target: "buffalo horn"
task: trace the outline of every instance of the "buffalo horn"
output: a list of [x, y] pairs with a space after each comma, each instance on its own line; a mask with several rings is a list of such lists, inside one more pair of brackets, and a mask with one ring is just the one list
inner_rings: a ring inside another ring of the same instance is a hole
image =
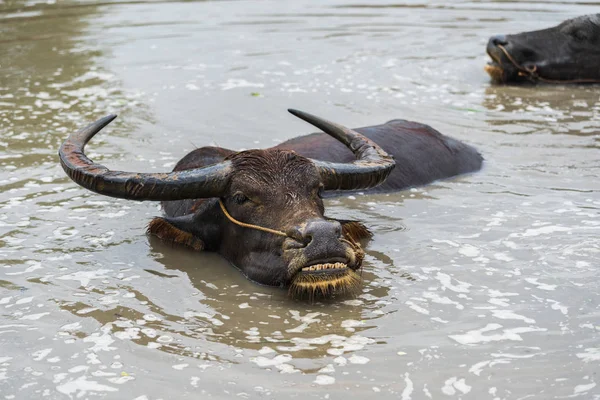
[[355, 190], [371, 188], [384, 182], [395, 166], [393, 158], [374, 142], [357, 132], [343, 126], [301, 111], [289, 109], [290, 113], [318, 128], [344, 144], [353, 152], [357, 160], [351, 163], [338, 163], [312, 160], [319, 171], [325, 190]]
[[84, 148], [87, 142], [98, 132], [116, 118], [116, 115], [109, 115], [70, 135], [60, 148], [59, 153], [61, 165], [69, 177], [78, 184], [90, 190], [108, 196], [133, 200], [153, 200], [160, 201], [215, 197], [222, 195], [227, 184], [231, 168], [231, 161], [226, 161], [201, 168], [168, 173], [138, 173], [118, 171], [112, 171], [104, 166], [90, 160], [84, 153]]

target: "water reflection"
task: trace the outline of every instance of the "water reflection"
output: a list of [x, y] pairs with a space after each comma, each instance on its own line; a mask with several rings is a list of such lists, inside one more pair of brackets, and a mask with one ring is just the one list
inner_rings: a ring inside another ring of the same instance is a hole
[[[213, 253], [199, 253], [166, 245], [155, 238], [150, 238], [151, 256], [159, 263], [146, 271], [165, 280], [186, 278], [194, 289], [195, 306], [189, 307], [177, 314], [169, 313], [152, 299], [161, 299], [153, 292], [123, 284], [116, 286], [84, 288], [87, 294], [98, 298], [95, 305], [82, 301], [61, 301], [59, 307], [75, 316], [95, 319], [102, 327], [103, 335], [123, 340], [130, 340], [138, 345], [182, 356], [222, 363], [237, 363], [236, 355], [229, 357], [224, 350], [231, 346], [237, 349], [250, 350], [254, 357], [250, 360], [262, 367], [274, 367], [291, 373], [297, 369], [306, 372], [314, 372], [323, 366], [323, 358], [343, 363], [356, 352], [377, 341], [368, 337], [367, 331], [376, 325], [375, 321], [385, 315], [382, 308], [390, 302], [382, 300], [389, 296], [389, 285], [380, 281], [368, 266], [362, 273], [364, 284], [363, 293], [356, 297], [341, 297], [312, 303], [290, 299], [284, 289], [261, 286], [250, 281], [218, 255]], [[122, 295], [123, 290], [140, 305], [133, 307], [119, 304], [114, 297]], [[392, 261], [386, 256], [375, 251], [368, 256], [380, 264]], [[83, 339], [88, 336], [82, 331], [74, 330], [71, 335]], [[198, 351], [197, 341], [202, 341], [202, 351]]]
[[259, 350], [265, 346], [270, 347], [279, 352], [292, 352], [301, 358], [319, 358], [332, 351], [330, 341], [327, 337], [337, 336], [338, 341], [347, 336], [349, 332], [360, 332], [372, 325], [368, 322], [381, 316], [365, 317], [367, 310], [373, 311], [378, 308], [378, 301], [388, 295], [388, 288], [384, 286], [370, 287], [370, 283], [376, 278], [374, 274], [365, 270], [362, 274], [365, 290], [369, 295], [356, 298], [346, 296], [313, 303], [290, 299], [285, 289], [262, 286], [249, 281], [237, 270], [216, 254], [191, 252], [184, 249], [170, 248], [154, 238], [151, 242], [153, 253], [159, 263], [163, 264], [167, 271], [178, 270], [185, 273], [189, 278], [191, 283], [203, 297], [199, 302], [209, 307], [214, 314], [207, 320], [205, 316], [195, 315], [194, 311], [190, 311], [188, 323], [201, 322], [211, 326], [196, 330], [205, 333], [208, 339], [243, 348]]
[[495, 85], [485, 88], [485, 96], [482, 103], [490, 112], [489, 123], [504, 133], [526, 134], [539, 133], [555, 133], [584, 136], [590, 136], [598, 134], [598, 125], [600, 121], [600, 100], [596, 85], [568, 86], [556, 85], [521, 86], [500, 85]]

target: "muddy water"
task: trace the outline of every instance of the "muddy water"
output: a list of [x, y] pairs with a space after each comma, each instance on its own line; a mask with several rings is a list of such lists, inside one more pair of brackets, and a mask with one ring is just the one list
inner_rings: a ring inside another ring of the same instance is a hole
[[[61, 398], [162, 399], [205, 398], [346, 398], [421, 399], [428, 398], [505, 399], [600, 398], [600, 135], [600, 87], [492, 87], [483, 71], [487, 36], [549, 26], [568, 17], [598, 11], [599, 2], [392, 2], [310, 1], [218, 2], [46, 2], [0, 1], [0, 392], [5, 399]], [[56, 149], [69, 132], [107, 113], [119, 113], [119, 118], [88, 147], [91, 157], [117, 170], [165, 171], [193, 147], [210, 144], [238, 149], [269, 146], [312, 129], [285, 112], [286, 107], [302, 109], [351, 126], [366, 126], [399, 117], [423, 122], [478, 147], [487, 159], [482, 172], [391, 195], [345, 197], [327, 201], [328, 215], [362, 220], [376, 233], [368, 248], [362, 294], [315, 305], [291, 301], [284, 291], [251, 284], [218, 256], [170, 248], [144, 235], [147, 222], [160, 212], [156, 204], [115, 200], [87, 192], [67, 179], [57, 163]]]

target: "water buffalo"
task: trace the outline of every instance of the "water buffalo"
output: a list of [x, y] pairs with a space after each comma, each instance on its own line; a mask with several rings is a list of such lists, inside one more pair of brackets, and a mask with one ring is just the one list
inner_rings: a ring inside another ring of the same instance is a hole
[[552, 28], [510, 35], [499, 35], [491, 37], [487, 45], [487, 53], [493, 60], [485, 68], [494, 81], [502, 83], [531, 81], [549, 83], [600, 83], [600, 14], [592, 14], [568, 20]]
[[265, 285], [289, 287], [291, 293], [311, 296], [351, 290], [359, 285], [360, 279], [356, 272], [360, 267], [364, 256], [359, 240], [370, 237], [368, 229], [356, 221], [330, 219], [324, 216], [323, 195], [359, 190], [390, 191], [428, 183], [434, 180], [479, 170], [483, 159], [474, 148], [442, 135], [429, 126], [402, 120], [394, 120], [385, 124], [352, 130], [300, 111], [288, 110], [293, 114], [326, 132], [297, 138], [268, 149], [257, 149], [238, 152], [218, 147], [204, 147], [196, 149], [181, 159], [171, 173], [136, 173], [113, 171], [86, 158], [84, 147], [91, 138], [117, 116], [108, 116], [70, 135], [60, 148], [59, 154], [62, 166], [70, 178], [83, 187], [104, 195], [128, 199], [161, 201], [166, 215], [150, 221], [148, 232], [168, 242], [184, 245], [192, 249], [218, 252], [250, 279]]

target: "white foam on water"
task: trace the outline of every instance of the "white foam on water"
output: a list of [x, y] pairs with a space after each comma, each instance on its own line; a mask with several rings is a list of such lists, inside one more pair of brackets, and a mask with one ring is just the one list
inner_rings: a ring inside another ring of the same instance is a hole
[[117, 388], [101, 384], [95, 381], [88, 381], [85, 376], [81, 376], [76, 379], [65, 383], [56, 387], [57, 391], [68, 396], [73, 397], [74, 394], [76, 398], [80, 398], [86, 395], [88, 391], [99, 392], [113, 392], [117, 391]]
[[404, 303], [410, 307], [408, 308], [410, 308], [416, 312], [425, 315], [429, 315], [429, 311], [426, 309], [418, 305], [411, 301], [407, 301]]
[[453, 247], [457, 247], [461, 246], [457, 243], [449, 240], [432, 239], [432, 240], [435, 243], [443, 244], [447, 244]]
[[335, 372], [335, 369], [333, 365], [331, 364], [327, 364], [327, 365], [319, 370], [318, 373], [331, 373]]
[[586, 348], [583, 353], [577, 353], [576, 356], [581, 359], [585, 362], [591, 362], [600, 361], [600, 348]]
[[314, 323], [322, 321], [316, 317], [324, 314], [317, 312], [309, 313], [304, 316], [300, 315], [299, 311], [294, 310], [290, 310], [290, 313], [293, 319], [301, 322], [301, 324], [294, 328], [288, 329], [287, 328], [286, 332], [291, 333], [300, 333], [304, 331], [308, 326]]
[[472, 258], [476, 257], [480, 255], [480, 250], [474, 246], [469, 244], [464, 244], [466, 245], [461, 246], [458, 251], [461, 255]]
[[109, 351], [116, 350], [116, 347], [109, 346], [115, 342], [115, 341], [110, 334], [111, 327], [108, 325], [101, 328], [101, 332], [95, 332], [88, 336], [83, 339], [83, 343], [93, 343], [94, 345], [88, 349], [94, 352], [105, 351]]
[[430, 300], [434, 303], [446, 305], [454, 305], [457, 309], [461, 310], [464, 309], [464, 306], [458, 302], [454, 301], [447, 297], [438, 295], [437, 293], [431, 292], [423, 292], [423, 297]]
[[[31, 265], [25, 269], [26, 270], [15, 272], [5, 272], [5, 275], [13, 276], [24, 275], [39, 269], [42, 269], [41, 263], [33, 261], [28, 261], [27, 264]], [[8, 241], [8, 237], [4, 235], [3, 239], [4, 241]]]
[[23, 316], [20, 318], [18, 319], [23, 320], [37, 320], [45, 316], [51, 314], [48, 312], [43, 312], [41, 313], [31, 314]]
[[502, 292], [498, 290], [490, 289], [488, 291], [488, 295], [491, 297], [503, 297], [516, 296], [520, 295], [518, 293], [510, 292]]
[[556, 289], [557, 285], [554, 285], [546, 284], [538, 282], [538, 278], [524, 278], [525, 281], [534, 285], [539, 289], [541, 290], [552, 291]]
[[87, 314], [95, 311], [99, 309], [95, 307], [88, 307], [77, 311], [76, 314], [81, 315]]
[[57, 227], [53, 232], [54, 237], [57, 239], [67, 239], [71, 238], [75, 236], [80, 232], [72, 227]]
[[500, 261], [506, 262], [510, 262], [514, 261], [514, 258], [510, 256], [505, 253], [503, 253], [497, 252], [499, 253], [495, 253], [493, 257], [497, 260]]
[[455, 395], [458, 389], [462, 394], [466, 394], [470, 392], [472, 387], [466, 384], [464, 378], [459, 379], [456, 377], [452, 377], [446, 380], [444, 385], [441, 390], [445, 394], [451, 396]]
[[127, 340], [140, 339], [140, 334], [139, 336], [140, 328], [134, 327], [130, 327], [132, 328], [127, 328], [123, 331], [118, 331], [114, 333], [114, 337], [121, 340]]
[[295, 368], [293, 365], [284, 363], [283, 364], [277, 365], [276, 368], [283, 374], [289, 374], [298, 373], [302, 371], [300, 370]]
[[92, 280], [106, 278], [107, 276], [106, 274], [111, 271], [107, 269], [100, 269], [93, 271], [77, 271], [73, 273], [57, 277], [56, 279], [61, 280], [66, 280], [79, 281], [81, 286], [87, 287]]
[[484, 367], [488, 366], [491, 362], [491, 360], [486, 360], [477, 363], [471, 366], [468, 371], [478, 376], [480, 376], [481, 372], [482, 372]]
[[567, 315], [568, 313], [568, 307], [563, 305], [559, 302], [555, 300], [550, 299], [546, 299], [547, 303], [551, 303], [551, 309], [559, 311], [564, 315]]
[[549, 225], [538, 228], [532, 228], [528, 229], [523, 233], [513, 233], [508, 236], [510, 237], [536, 237], [542, 235], [547, 235], [558, 232], [571, 232], [572, 228], [555, 225]]
[[[224, 322], [216, 318], [215, 319], [215, 314], [211, 314], [204, 312], [188, 311], [184, 312], [184, 318], [187, 319], [191, 319], [196, 317], [208, 320], [209, 321], [214, 325], [217, 326], [221, 326], [225, 323]], [[223, 318], [225, 317], [224, 315]]]
[[327, 375], [318, 375], [314, 381], [315, 384], [320, 385], [330, 385], [335, 383], [335, 378]]
[[68, 371], [70, 373], [77, 373], [86, 371], [90, 368], [88, 366], [84, 365], [80, 365], [69, 368]]
[[346, 330], [350, 332], [354, 332], [356, 327], [364, 325], [363, 321], [354, 320], [350, 319], [349, 320], [345, 320], [341, 322], [341, 327], [346, 329]]
[[251, 357], [249, 360], [257, 365], [262, 368], [276, 366], [286, 363], [290, 362], [292, 360], [292, 356], [288, 354], [280, 354], [271, 359], [261, 356], [255, 357]]
[[51, 348], [46, 348], [48, 349], [39, 350], [32, 353], [33, 359], [35, 361], [40, 361], [42, 360], [51, 353], [53, 349]]
[[347, 365], [348, 360], [345, 357], [339, 356], [333, 359], [334, 364], [335, 363], [339, 366], [343, 366]]
[[503, 307], [508, 307], [510, 304], [508, 300], [506, 299], [496, 298], [492, 298], [487, 301], [491, 304]]
[[402, 400], [411, 400], [412, 398], [411, 396], [413, 392], [414, 388], [413, 382], [412, 381], [409, 377], [409, 373], [405, 373], [404, 376], [404, 380], [406, 385], [402, 392], [401, 397]]
[[[441, 272], [436, 273], [436, 279], [441, 283], [444, 289], [447, 289], [457, 293], [469, 293], [469, 288], [471, 284], [464, 282], [458, 280], [453, 278], [449, 275]], [[453, 279], [457, 284], [452, 283]]]
[[510, 319], [515, 320], [519, 320], [523, 321], [527, 323], [533, 323], [537, 322], [535, 320], [515, 313], [509, 310], [492, 310], [492, 313], [493, 317], [501, 319], [510, 320]]
[[250, 87], [255, 88], [261, 88], [265, 86], [263, 83], [250, 82], [244, 79], [229, 79], [224, 83], [220, 84], [222, 90], [224, 91], [233, 89], [238, 88], [246, 88]]
[[168, 335], [162, 335], [158, 337], [156, 341], [160, 343], [170, 343], [174, 340], [172, 336]]
[[273, 353], [275, 353], [275, 350], [269, 347], [264, 346], [257, 352], [262, 355]]
[[24, 304], [28, 303], [32, 301], [34, 297], [33, 296], [31, 297], [21, 298], [14, 303], [17, 305]]
[[370, 360], [369, 358], [362, 356], [360, 356], [353, 354], [348, 359], [350, 363], [355, 364], [367, 364]]
[[596, 387], [596, 383], [592, 383], [588, 384], [578, 385], [574, 388], [574, 395], [577, 395], [581, 393], [587, 392], [595, 387]]
[[521, 327], [508, 329], [504, 329], [502, 333], [487, 335], [483, 333], [497, 330], [502, 328], [501, 324], [490, 323], [483, 328], [476, 330], [469, 331], [465, 334], [459, 335], [449, 335], [448, 337], [463, 345], [470, 345], [500, 341], [508, 340], [513, 341], [522, 341], [522, 337], [518, 334], [532, 332], [542, 332], [547, 330], [543, 328], [531, 327]]
[[521, 354], [501, 353], [491, 353], [492, 358], [493, 357], [499, 358], [516, 359], [526, 359], [531, 358], [536, 356], [538, 354]]

